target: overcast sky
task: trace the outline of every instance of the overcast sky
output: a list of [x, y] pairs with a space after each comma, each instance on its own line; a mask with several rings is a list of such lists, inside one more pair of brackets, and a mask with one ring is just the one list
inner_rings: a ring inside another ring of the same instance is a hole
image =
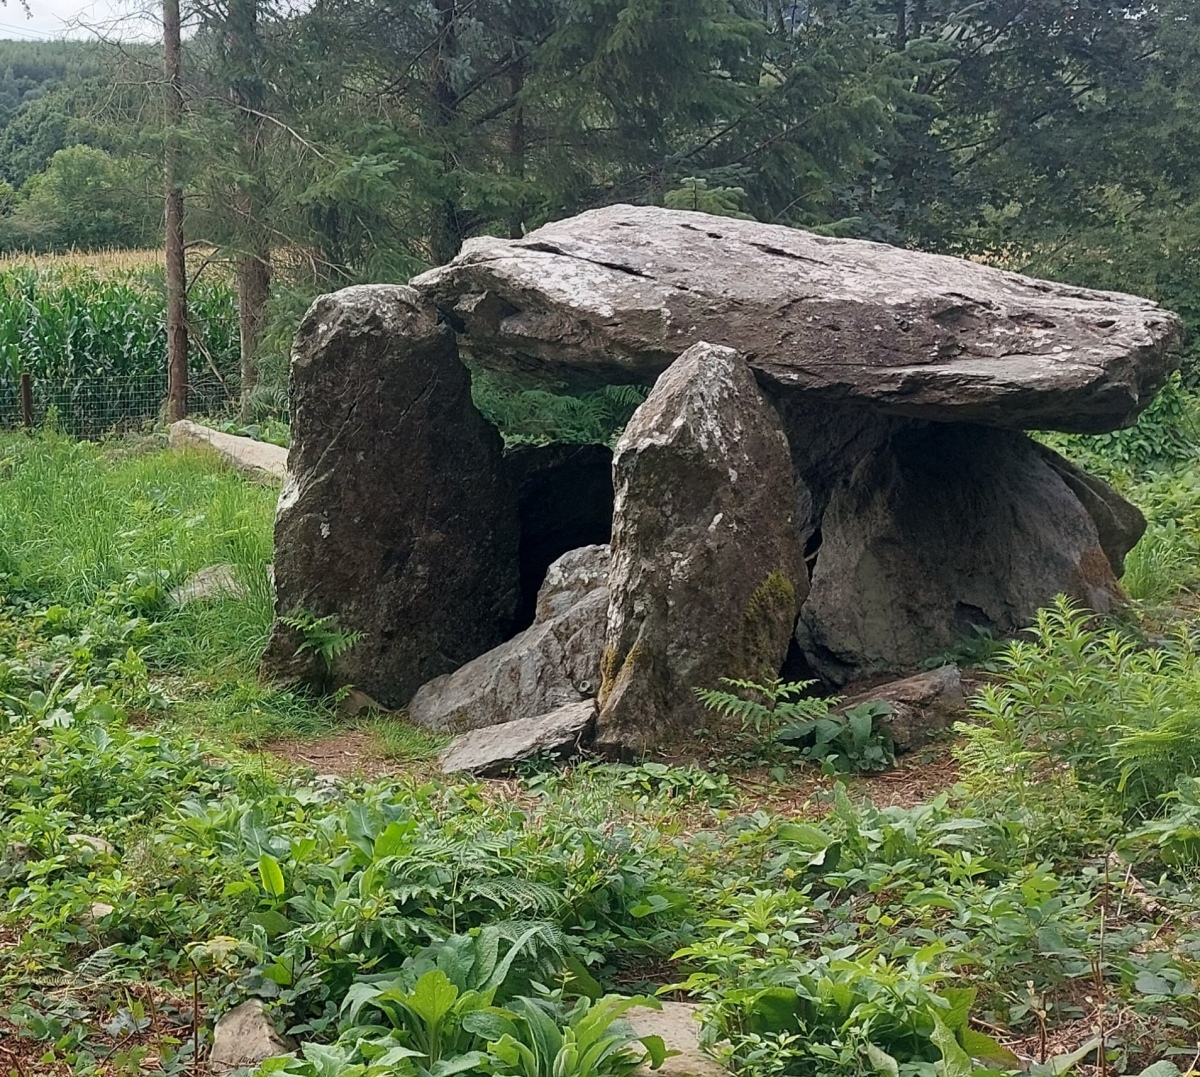
[[30, 16], [26, 16], [19, 0], [6, 0], [0, 10], [0, 38], [16, 38], [32, 40], [49, 40], [66, 37], [83, 38], [95, 36], [95, 30], [100, 30], [105, 36], [142, 37], [153, 35], [154, 27], [149, 14], [138, 16], [138, 12], [152, 12], [155, 6], [145, 0], [29, 0]]

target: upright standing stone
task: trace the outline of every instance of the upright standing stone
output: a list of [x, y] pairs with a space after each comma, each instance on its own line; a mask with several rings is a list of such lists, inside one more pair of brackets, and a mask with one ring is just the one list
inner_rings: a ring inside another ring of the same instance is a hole
[[518, 523], [514, 496], [504, 471], [501, 438], [472, 405], [468, 370], [459, 361], [454, 336], [410, 287], [362, 286], [317, 299], [298, 330], [291, 375], [293, 445], [276, 521], [276, 623], [263, 665], [268, 675], [321, 679], [326, 673], [308, 650], [296, 652], [302, 636], [277, 618], [303, 612], [316, 618], [334, 614], [340, 630], [363, 633], [361, 640], [338, 658], [330, 680], [353, 684], [387, 706], [403, 706], [420, 685], [503, 642], [516, 608]]
[[745, 361], [732, 349], [701, 343], [690, 348], [665, 371], [620, 438], [614, 461], [615, 500], [609, 616], [603, 661], [597, 743], [607, 753], [628, 754], [693, 732], [705, 719], [693, 689], [717, 686], [720, 677], [765, 678], [779, 672], [807, 585], [796, 517], [798, 498], [787, 443], [778, 415], [764, 400]]

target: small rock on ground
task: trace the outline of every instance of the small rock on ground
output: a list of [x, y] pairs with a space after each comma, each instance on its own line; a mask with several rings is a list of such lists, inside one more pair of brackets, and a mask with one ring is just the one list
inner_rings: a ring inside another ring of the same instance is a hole
[[663, 1002], [661, 1011], [645, 1007], [634, 1007], [626, 1016], [639, 1036], [657, 1035], [663, 1039], [666, 1049], [681, 1052], [667, 1059], [659, 1069], [651, 1071], [647, 1065], [637, 1071], [637, 1077], [729, 1077], [729, 1071], [701, 1050], [698, 1040], [700, 1029], [698, 1006], [689, 1003]]
[[966, 703], [960, 672], [956, 665], [950, 664], [928, 672], [882, 684], [872, 689], [854, 694], [844, 700], [842, 710], [873, 702], [884, 702], [891, 708], [891, 713], [877, 719], [891, 730], [896, 754], [902, 754], [924, 746], [966, 715]]
[[565, 705], [545, 714], [471, 731], [455, 738], [440, 758], [442, 768], [445, 773], [468, 772], [481, 776], [495, 775], [505, 772], [518, 762], [544, 752], [572, 751], [590, 734], [596, 715], [596, 703], [592, 699]]
[[203, 568], [194, 573], [182, 584], [171, 592], [171, 600], [178, 606], [182, 607], [193, 601], [229, 596], [241, 598], [246, 596], [246, 588], [236, 577], [234, 567], [228, 564], [221, 564]]
[[110, 857], [116, 856], [116, 851], [114, 846], [104, 839], [95, 836], [78, 833], [67, 835], [66, 841], [69, 845], [90, 855], [96, 855]]
[[254, 1066], [268, 1058], [293, 1053], [296, 1048], [295, 1042], [288, 1037], [279, 1034], [266, 1014], [263, 1001], [259, 999], [249, 999], [222, 1016], [215, 1025], [209, 1061], [212, 1068], [219, 1072], [239, 1067]]

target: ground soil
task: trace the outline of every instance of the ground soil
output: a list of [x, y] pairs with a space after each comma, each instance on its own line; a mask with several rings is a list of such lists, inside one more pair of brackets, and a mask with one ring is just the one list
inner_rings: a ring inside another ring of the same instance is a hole
[[[407, 777], [422, 780], [444, 780], [434, 761], [401, 761], [386, 758], [380, 738], [368, 730], [350, 730], [310, 740], [291, 739], [268, 742], [261, 750], [289, 765], [353, 780], [372, 780]], [[877, 774], [855, 776], [848, 781], [851, 795], [872, 801], [877, 807], [911, 807], [925, 802], [956, 783], [959, 775], [950, 738], [901, 757], [893, 768]], [[728, 774], [742, 801], [788, 817], [811, 817], [820, 811], [821, 794], [832, 791], [835, 779], [820, 772], [816, 767], [803, 765], [792, 768], [787, 781], [780, 782], [764, 769], [733, 770]], [[482, 780], [485, 789], [499, 799], [520, 799], [519, 784], [504, 778]]]

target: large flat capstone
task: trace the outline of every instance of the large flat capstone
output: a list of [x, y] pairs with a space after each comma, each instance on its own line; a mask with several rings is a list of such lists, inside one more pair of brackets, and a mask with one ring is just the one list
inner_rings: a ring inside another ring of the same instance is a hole
[[778, 389], [828, 401], [862, 402], [893, 415], [1029, 429], [1102, 432], [1131, 424], [1172, 371], [1181, 329], [1177, 318], [1149, 300], [1042, 281], [958, 259], [867, 242], [823, 237], [791, 228], [653, 207], [616, 205], [543, 226], [518, 241], [487, 237], [468, 240], [453, 262], [415, 278], [412, 285], [440, 306], [477, 362], [488, 368], [597, 382], [652, 382], [680, 353], [701, 340], [740, 350], [761, 379]]

